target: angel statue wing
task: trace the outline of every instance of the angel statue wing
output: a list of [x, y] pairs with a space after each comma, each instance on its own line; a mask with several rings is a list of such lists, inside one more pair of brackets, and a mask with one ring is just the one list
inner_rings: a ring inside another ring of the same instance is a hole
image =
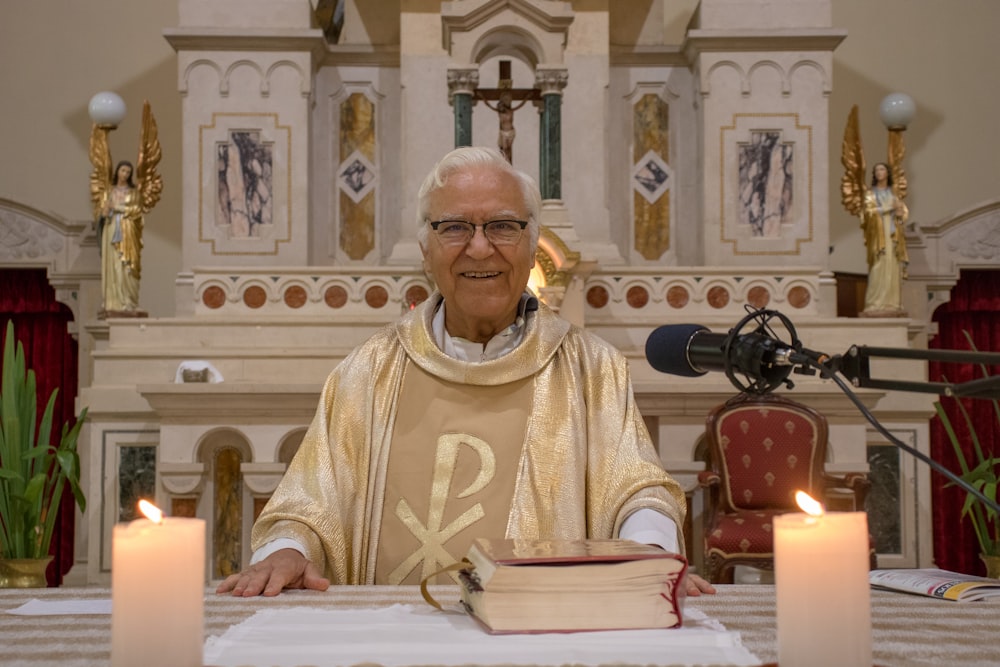
[[842, 203], [845, 209], [854, 216], [858, 216], [862, 213], [866, 188], [866, 168], [860, 136], [858, 116], [858, 106], [854, 105], [851, 110], [844, 133], [842, 148], [841, 162], [845, 170], [841, 180], [841, 187]]
[[143, 106], [142, 123], [139, 150], [135, 172], [135, 180], [139, 196], [139, 204], [143, 213], [148, 213], [156, 204], [160, 198], [162, 190], [162, 177], [156, 170], [161, 157], [161, 150], [156, 123], [147, 99]]
[[102, 127], [95, 123], [92, 128], [89, 147], [89, 156], [93, 169], [90, 176], [90, 187], [94, 221], [100, 220], [106, 196], [112, 186], [112, 161], [108, 144], [108, 127]]

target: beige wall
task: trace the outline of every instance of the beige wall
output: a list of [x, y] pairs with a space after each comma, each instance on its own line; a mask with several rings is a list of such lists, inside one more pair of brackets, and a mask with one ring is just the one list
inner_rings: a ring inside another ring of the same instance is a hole
[[[116, 90], [129, 105], [129, 117], [110, 139], [115, 159], [134, 159], [142, 99], [149, 99], [159, 124], [163, 153], [164, 196], [147, 223], [141, 303], [154, 317], [174, 314], [174, 280], [180, 265], [180, 110], [175, 55], [160, 33], [178, 22], [178, 8], [172, 0], [94, 0], [53, 4], [16, 0], [0, 3], [0, 85], [6, 102], [0, 132], [0, 196], [69, 220], [89, 220], [87, 143], [90, 124], [86, 109], [89, 98], [100, 89]], [[1000, 135], [996, 128], [996, 109], [1000, 104], [1000, 79], [993, 32], [1000, 23], [1000, 3], [993, 0], [834, 0], [833, 26], [848, 29], [849, 35], [835, 53], [834, 91], [831, 98], [831, 159], [838, 160], [843, 123], [852, 104], [860, 104], [863, 139], [870, 163], [883, 158], [886, 134], [878, 118], [878, 103], [888, 92], [905, 91], [917, 102], [917, 117], [906, 135], [912, 218], [928, 224], [970, 207], [1000, 197]], [[839, 204], [839, 165], [833, 165], [830, 177], [832, 269], [865, 272], [860, 232]], [[657, 30], [675, 40], [681, 24], [676, 3], [638, 0], [635, 7], [659, 28], [631, 26], [626, 32], [642, 43], [655, 43]]]
[[[934, 223], [977, 204], [1000, 199], [1000, 136], [996, 111], [1000, 103], [1000, 57], [996, 48], [996, 32], [1000, 25], [1000, 3], [995, 0], [877, 0], [834, 0], [833, 25], [849, 30], [848, 36], [835, 52], [834, 91], [831, 100], [831, 159], [839, 160], [843, 129], [851, 105], [858, 104], [862, 134], [868, 165], [885, 158], [887, 133], [878, 116], [879, 102], [889, 92], [905, 92], [915, 100], [918, 114], [905, 135], [908, 154], [905, 163], [910, 189], [908, 200], [912, 220], [922, 224]], [[839, 165], [831, 170], [831, 243], [836, 247], [831, 259], [833, 269], [864, 272], [863, 243], [855, 221], [839, 206]]]
[[171, 0], [96, 0], [50, 3], [27, 0], [10, 0], [0, 3], [0, 85], [5, 103], [0, 128], [0, 196], [70, 221], [90, 221], [88, 144], [91, 122], [86, 109], [90, 98], [100, 90], [112, 90], [122, 96], [129, 110], [125, 121], [110, 137], [112, 158], [136, 160], [142, 102], [148, 98], [158, 124], [163, 153], [160, 170], [164, 180], [164, 196], [147, 218], [140, 303], [153, 316], [171, 316], [174, 311], [174, 280], [180, 266], [181, 229], [180, 212], [180, 99], [177, 89], [177, 66], [174, 51], [162, 37], [162, 28], [178, 25], [177, 4]]

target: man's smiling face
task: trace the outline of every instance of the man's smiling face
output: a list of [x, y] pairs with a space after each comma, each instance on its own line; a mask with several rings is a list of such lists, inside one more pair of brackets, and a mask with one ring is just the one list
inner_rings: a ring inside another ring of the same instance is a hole
[[[496, 246], [489, 242], [480, 226], [466, 245], [445, 245], [434, 231], [429, 230], [426, 246], [423, 250], [425, 268], [432, 276], [445, 301], [446, 327], [450, 335], [484, 343], [515, 321], [520, 298], [525, 289], [534, 261], [529, 231], [525, 230], [516, 244]], [[430, 194], [428, 212], [429, 220], [464, 220], [479, 225], [495, 220], [527, 220], [528, 213], [523, 192], [517, 179], [513, 174], [490, 167], [476, 167], [450, 174], [444, 185]]]

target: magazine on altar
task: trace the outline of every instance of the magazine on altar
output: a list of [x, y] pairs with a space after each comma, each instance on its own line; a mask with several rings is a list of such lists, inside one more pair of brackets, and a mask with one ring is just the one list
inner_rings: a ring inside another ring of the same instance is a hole
[[963, 602], [974, 601], [1000, 596], [1000, 580], [958, 573], [939, 569], [928, 568], [924, 569], [895, 569], [873, 570], [869, 573], [870, 585], [875, 588], [906, 592], [934, 598]]
[[470, 566], [459, 572], [462, 606], [491, 633], [532, 633], [679, 627], [681, 623], [681, 602], [686, 591], [683, 584], [687, 563], [683, 556], [656, 547], [627, 540], [529, 540], [480, 538], [474, 541], [466, 559]]

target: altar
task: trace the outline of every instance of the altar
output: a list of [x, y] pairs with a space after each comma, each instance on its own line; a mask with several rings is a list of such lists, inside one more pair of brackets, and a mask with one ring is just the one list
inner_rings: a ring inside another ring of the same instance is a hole
[[[961, 603], [875, 590], [871, 592], [874, 663], [883, 667], [997, 664], [995, 642], [1000, 626], [1000, 600]], [[97, 587], [21, 590], [0, 590], [0, 665], [79, 667], [110, 663], [110, 614], [22, 616], [8, 613], [32, 599], [53, 603], [86, 600], [110, 600], [110, 589]], [[417, 587], [333, 587], [326, 592], [290, 591], [273, 598], [237, 598], [215, 595], [213, 587], [205, 590], [205, 637], [209, 642], [262, 611], [303, 609], [330, 610], [385, 608], [395, 604], [412, 605], [417, 609], [428, 609]], [[687, 599], [685, 608], [721, 623], [726, 631], [738, 633], [743, 647], [763, 665], [776, 661], [775, 588], [768, 585], [731, 585], [718, 587], [718, 594]], [[430, 590], [437, 600], [446, 605], [457, 600], [458, 587], [434, 586]], [[335, 654], [309, 659], [297, 651], [298, 662], [281, 664], [342, 665]], [[363, 663], [385, 665], [390, 650], [376, 645]], [[641, 664], [676, 665], [669, 653], [650, 654]], [[425, 656], [413, 654], [407, 664], [428, 664]], [[379, 645], [391, 646], [394, 634], [387, 631]], [[273, 664], [257, 661], [221, 664]], [[550, 664], [573, 662], [567, 658]]]

